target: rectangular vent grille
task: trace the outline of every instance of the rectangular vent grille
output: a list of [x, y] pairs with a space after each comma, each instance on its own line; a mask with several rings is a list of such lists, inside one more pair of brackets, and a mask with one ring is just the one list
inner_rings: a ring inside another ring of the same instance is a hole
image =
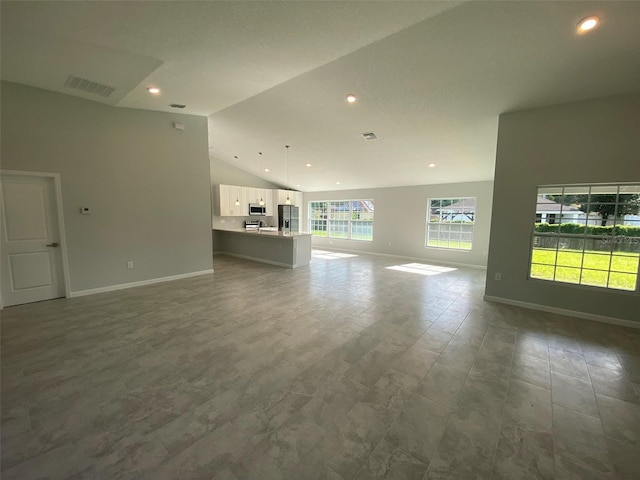
[[366, 132], [361, 135], [367, 140], [374, 140], [378, 138], [376, 134], [373, 132]]
[[67, 81], [65, 82], [65, 86], [75, 89], [98, 95], [105, 97], [109, 97], [117, 88], [109, 86], [103, 84], [82, 78], [71, 75], [69, 75]]
[[186, 107], [186, 105], [173, 103], [169, 105], [170, 107], [182, 109]]

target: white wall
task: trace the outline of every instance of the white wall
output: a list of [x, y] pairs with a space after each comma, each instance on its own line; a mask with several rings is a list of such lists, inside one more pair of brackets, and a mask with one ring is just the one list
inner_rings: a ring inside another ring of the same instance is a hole
[[[2, 122], [2, 169], [60, 173], [69, 263], [71, 288], [74, 292], [207, 270], [212, 268], [211, 209], [206, 117], [119, 108], [30, 87], [2, 82], [1, 118]], [[79, 215], [80, 206], [92, 207], [92, 216]], [[184, 124], [184, 132], [171, 127], [174, 120]], [[128, 260], [134, 261], [135, 268], [127, 269]]]
[[[531, 303], [593, 315], [639, 321], [640, 298], [638, 294], [540, 281], [527, 279], [537, 186], [555, 184], [624, 182], [640, 182], [640, 94], [600, 99], [501, 115], [499, 122], [490, 247], [488, 265], [486, 294], [508, 300]], [[498, 272], [503, 276], [500, 282], [493, 279]]]
[[[370, 242], [312, 237], [313, 246], [317, 248], [328, 247], [374, 253], [395, 255], [435, 261], [482, 267], [486, 266], [489, 237], [492, 191], [492, 182], [472, 182], [464, 183], [367, 189], [304, 193], [304, 205], [301, 209], [302, 229], [308, 231], [308, 201], [330, 200], [373, 199], [375, 208], [374, 227], [374, 240]], [[445, 197], [477, 197], [477, 211], [472, 251], [461, 251], [436, 248], [425, 248], [427, 204], [428, 198], [442, 198]]]

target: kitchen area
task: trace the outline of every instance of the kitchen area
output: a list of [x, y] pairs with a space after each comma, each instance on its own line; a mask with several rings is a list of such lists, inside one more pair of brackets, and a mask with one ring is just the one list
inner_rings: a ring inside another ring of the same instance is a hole
[[303, 204], [301, 192], [289, 190], [259, 188], [220, 184], [214, 186], [214, 201], [213, 248], [214, 254], [224, 254], [289, 268], [296, 268], [308, 265], [311, 258], [311, 234], [302, 232], [300, 210]]

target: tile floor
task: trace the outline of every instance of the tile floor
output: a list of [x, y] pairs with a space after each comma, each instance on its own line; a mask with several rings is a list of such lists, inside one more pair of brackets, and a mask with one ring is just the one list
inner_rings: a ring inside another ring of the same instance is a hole
[[6, 308], [2, 313], [2, 479], [15, 479], [327, 479], [639, 479], [640, 471], [640, 331], [483, 302], [484, 272], [466, 269], [443, 269], [414, 265], [389, 269], [405, 263], [392, 258], [317, 252], [310, 267], [290, 270], [223, 256], [215, 257], [215, 274], [118, 292]]

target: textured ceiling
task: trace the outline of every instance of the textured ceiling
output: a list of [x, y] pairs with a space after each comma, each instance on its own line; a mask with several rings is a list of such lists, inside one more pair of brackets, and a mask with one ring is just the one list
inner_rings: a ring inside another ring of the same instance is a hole
[[[210, 155], [281, 185], [287, 183], [284, 145], [289, 143], [289, 187], [310, 191], [486, 180], [493, 178], [498, 116], [501, 112], [640, 91], [640, 2], [267, 2], [51, 2], [2, 2], [2, 78], [123, 107], [170, 111], [169, 102], [188, 105], [182, 112], [209, 116]], [[63, 87], [69, 73], [117, 87], [111, 98], [103, 99]], [[601, 28], [587, 35], [577, 35], [574, 28], [579, 19], [594, 14], [602, 16]], [[349, 106], [343, 99], [350, 91], [358, 95], [358, 103]], [[374, 130], [379, 140], [365, 141], [360, 133]], [[152, 84], [163, 90], [154, 98], [145, 89]], [[259, 150], [270, 173], [259, 172]]]

